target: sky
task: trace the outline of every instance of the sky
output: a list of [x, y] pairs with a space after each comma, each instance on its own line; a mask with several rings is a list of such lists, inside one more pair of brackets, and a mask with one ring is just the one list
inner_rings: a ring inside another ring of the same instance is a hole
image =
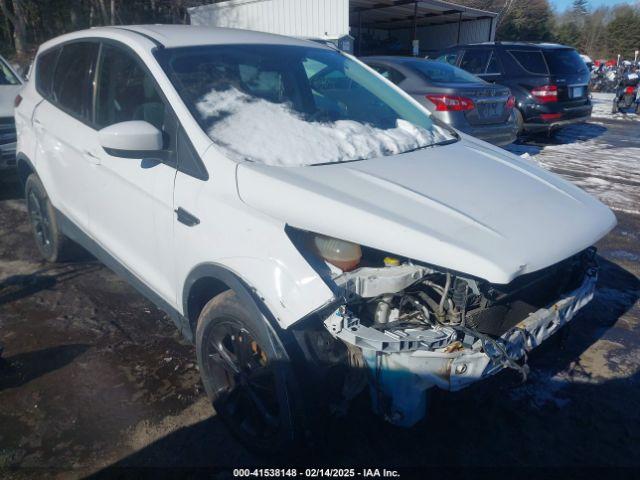
[[[589, 5], [593, 8], [601, 6], [612, 6], [617, 4], [626, 3], [636, 3], [632, 0], [589, 0]], [[560, 12], [571, 6], [574, 0], [550, 0], [550, 3]]]

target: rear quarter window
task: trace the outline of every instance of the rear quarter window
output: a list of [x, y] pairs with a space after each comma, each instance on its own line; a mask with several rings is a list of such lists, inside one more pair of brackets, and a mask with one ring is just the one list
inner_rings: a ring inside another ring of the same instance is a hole
[[544, 52], [544, 56], [548, 65], [551, 74], [564, 74], [589, 73], [585, 63], [576, 51], [571, 49], [558, 49], [556, 50], [548, 50]]
[[548, 75], [549, 73], [543, 53], [539, 50], [510, 50], [507, 52], [511, 55], [521, 68], [530, 73], [542, 75]]

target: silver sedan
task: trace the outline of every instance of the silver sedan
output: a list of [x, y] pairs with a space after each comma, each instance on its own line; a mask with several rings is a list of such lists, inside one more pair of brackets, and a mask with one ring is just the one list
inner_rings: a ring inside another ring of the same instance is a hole
[[517, 135], [517, 126], [513, 110], [515, 100], [508, 88], [487, 82], [476, 76], [446, 63], [412, 57], [377, 56], [360, 58], [364, 62], [404, 90], [426, 107], [438, 119], [465, 133], [496, 145], [505, 145], [513, 142]]

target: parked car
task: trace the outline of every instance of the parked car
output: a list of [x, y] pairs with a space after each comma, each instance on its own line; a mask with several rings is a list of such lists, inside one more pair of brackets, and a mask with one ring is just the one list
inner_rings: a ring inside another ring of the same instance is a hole
[[446, 63], [410, 57], [374, 56], [360, 59], [379, 73], [408, 93], [431, 112], [438, 119], [465, 133], [499, 146], [510, 144], [517, 138], [517, 126], [513, 110], [515, 101], [508, 88], [491, 84], [474, 75]]
[[15, 124], [13, 116], [14, 102], [15, 98], [22, 86], [22, 79], [6, 60], [0, 56], [0, 170], [15, 166], [15, 159], [16, 137]]
[[451, 47], [439, 53], [437, 59], [460, 67], [488, 81], [507, 86], [516, 97], [516, 114], [519, 130], [532, 132], [549, 131], [561, 126], [573, 123], [586, 121], [590, 118], [592, 107], [589, 95], [590, 72], [578, 53], [572, 48], [555, 44], [540, 44], [521, 42], [491, 42], [487, 43]]
[[574, 185], [520, 157], [436, 123], [424, 107], [358, 61], [336, 49], [300, 39], [255, 32], [173, 25], [95, 28], [58, 37], [40, 46], [30, 78], [17, 100], [18, 168], [37, 247], [45, 260], [57, 262], [69, 257], [74, 242], [83, 246], [168, 313], [187, 338], [194, 341], [202, 381], [218, 415], [244, 443], [268, 452], [299, 443], [330, 407], [342, 407], [369, 384], [374, 411], [397, 425], [412, 426], [425, 415], [428, 390], [435, 387], [455, 391], [509, 367], [526, 375], [526, 354], [563, 326], [593, 297], [597, 271], [592, 245], [613, 228], [617, 220], [607, 207]]

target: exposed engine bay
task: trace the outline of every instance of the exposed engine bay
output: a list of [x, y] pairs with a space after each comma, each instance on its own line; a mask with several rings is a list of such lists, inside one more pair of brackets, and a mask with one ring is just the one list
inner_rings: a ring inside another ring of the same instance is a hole
[[505, 368], [517, 370], [525, 380], [529, 369], [526, 364], [527, 352], [538, 345], [571, 319], [577, 310], [591, 300], [597, 276], [594, 248], [590, 248], [561, 262], [534, 273], [523, 275], [506, 285], [499, 285], [403, 259], [391, 257], [380, 252], [363, 247], [358, 262], [349, 263], [350, 271], [335, 272], [334, 281], [342, 293], [342, 304], [324, 320], [325, 329], [349, 347], [354, 368], [365, 367], [369, 373], [369, 383], [374, 409], [392, 423], [410, 427], [425, 415], [428, 389], [435, 386], [449, 390], [456, 390]]

